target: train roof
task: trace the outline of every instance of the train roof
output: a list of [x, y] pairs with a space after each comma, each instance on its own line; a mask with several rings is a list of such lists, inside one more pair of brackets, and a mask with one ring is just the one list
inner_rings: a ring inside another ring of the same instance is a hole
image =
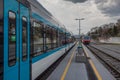
[[57, 29], [62, 32], [69, 34], [70, 34], [69, 31], [68, 31], [63, 27], [65, 26], [61, 24], [53, 15], [49, 12], [36, 0], [28, 0], [30, 4], [31, 11], [31, 15], [34, 16], [36, 15], [37, 19], [39, 15], [39, 20], [48, 25]]

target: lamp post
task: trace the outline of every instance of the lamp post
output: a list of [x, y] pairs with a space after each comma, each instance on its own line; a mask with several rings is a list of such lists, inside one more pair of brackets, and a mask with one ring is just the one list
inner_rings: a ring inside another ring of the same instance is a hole
[[84, 18], [80, 18], [78, 19], [74, 19], [79, 21], [79, 45], [80, 43], [80, 21], [83, 20], [84, 20]]

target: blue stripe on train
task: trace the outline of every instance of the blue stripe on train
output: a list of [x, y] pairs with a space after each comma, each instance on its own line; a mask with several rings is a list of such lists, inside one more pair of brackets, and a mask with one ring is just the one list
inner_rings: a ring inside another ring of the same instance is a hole
[[[62, 49], [74, 44], [75, 43], [71, 43], [66, 45], [65, 45], [55, 49], [45, 53], [43, 53], [39, 56], [37, 56], [32, 59], [32, 63], [38, 62], [37, 61], [42, 59], [52, 54], [56, 54], [54, 53], [58, 51], [61, 49]], [[71, 47], [69, 47], [69, 48], [70, 48]]]
[[61, 49], [66, 47], [68, 45], [65, 45], [63, 46], [50, 51], [49, 52], [43, 53], [39, 56], [36, 56], [36, 57], [32, 59], [32, 63], [38, 62], [37, 61], [42, 59], [52, 54], [53, 54]]

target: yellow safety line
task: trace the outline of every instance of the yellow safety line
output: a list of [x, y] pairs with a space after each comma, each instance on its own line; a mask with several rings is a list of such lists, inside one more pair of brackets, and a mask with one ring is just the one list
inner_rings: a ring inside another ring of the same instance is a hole
[[102, 78], [101, 77], [94, 64], [91, 59], [90, 61], [89, 59], [89, 63], [90, 63], [92, 67], [94, 72], [96, 75], [98, 79], [98, 80], [102, 80]]
[[[89, 62], [92, 68], [98, 79], [98, 80], [102, 80], [102, 78], [96, 68], [92, 60], [89, 60]], [[85, 53], [87, 56], [88, 58], [89, 56], [86, 50], [84, 48]]]
[[75, 49], [74, 50], [72, 54], [66, 67], [62, 75], [60, 80], [64, 80], [67, 72], [68, 72], [68, 70], [70, 66], [71, 62], [73, 58]]

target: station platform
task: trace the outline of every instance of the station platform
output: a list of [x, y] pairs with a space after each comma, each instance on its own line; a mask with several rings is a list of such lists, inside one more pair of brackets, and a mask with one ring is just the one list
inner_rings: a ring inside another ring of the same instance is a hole
[[98, 79], [99, 80], [116, 80], [113, 76], [103, 65], [103, 64], [100, 63], [97, 59], [91, 52], [90, 50], [89, 52], [89, 49], [83, 45], [82, 44], [85, 54], [88, 56], [86, 57], [90, 57], [90, 60], [89, 60], [91, 67], [92, 65], [93, 70], [96, 75], [96, 76]]
[[[91, 80], [89, 77], [88, 71], [89, 67], [87, 69], [86, 65], [87, 67], [86, 63], [82, 63], [76, 62], [76, 53], [78, 45], [77, 43], [74, 48], [72, 48], [68, 54], [61, 62], [58, 66], [47, 79], [48, 80]], [[90, 73], [94, 73], [97, 78], [93, 80], [115, 80], [115, 79], [104, 66], [100, 63], [90, 51], [83, 45], [82, 46], [83, 48], [85, 53], [84, 54], [88, 56], [86, 57], [90, 57], [88, 60], [88, 61], [90, 64], [93, 70], [94, 71]]]

